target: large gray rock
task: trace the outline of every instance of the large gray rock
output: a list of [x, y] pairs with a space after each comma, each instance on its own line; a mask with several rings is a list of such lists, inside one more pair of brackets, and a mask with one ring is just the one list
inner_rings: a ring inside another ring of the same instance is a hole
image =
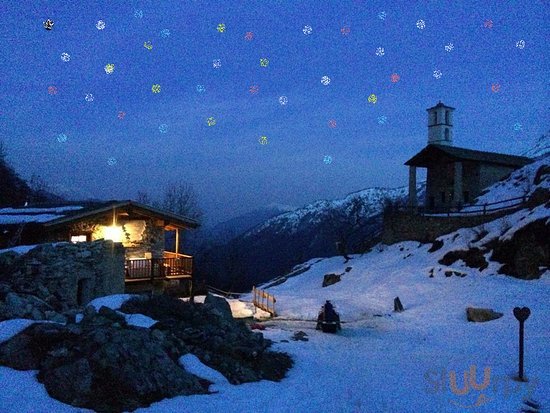
[[330, 273], [332, 274], [325, 274], [323, 280], [322, 287], [326, 287], [334, 284], [341, 281], [341, 276], [340, 274], [336, 274]]
[[233, 318], [231, 309], [229, 303], [224, 298], [217, 296], [213, 295], [209, 293], [206, 297], [204, 303], [207, 307], [207, 308], [211, 309], [212, 313], [216, 314], [227, 320], [232, 320]]
[[494, 320], [499, 318], [503, 316], [503, 313], [496, 312], [491, 309], [484, 308], [480, 308], [468, 307], [466, 310], [467, 316], [467, 320], [471, 322], [484, 322]]

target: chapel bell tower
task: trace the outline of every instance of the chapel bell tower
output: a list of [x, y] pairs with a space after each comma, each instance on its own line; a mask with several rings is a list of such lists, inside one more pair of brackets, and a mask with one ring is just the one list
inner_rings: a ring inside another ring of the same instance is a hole
[[428, 115], [428, 144], [433, 144], [453, 146], [453, 111], [456, 109], [445, 105], [440, 100], [439, 103], [433, 107], [427, 109]]

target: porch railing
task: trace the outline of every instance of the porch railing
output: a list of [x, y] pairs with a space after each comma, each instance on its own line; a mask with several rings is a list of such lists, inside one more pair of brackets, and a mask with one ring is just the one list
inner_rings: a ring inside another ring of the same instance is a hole
[[270, 294], [263, 290], [253, 287], [253, 305], [269, 313], [273, 316], [276, 316], [275, 305], [276, 300], [274, 296]]
[[193, 256], [181, 256], [177, 258], [163, 258], [141, 259], [130, 259], [126, 260], [126, 280], [147, 279], [188, 278], [192, 276], [192, 272]]

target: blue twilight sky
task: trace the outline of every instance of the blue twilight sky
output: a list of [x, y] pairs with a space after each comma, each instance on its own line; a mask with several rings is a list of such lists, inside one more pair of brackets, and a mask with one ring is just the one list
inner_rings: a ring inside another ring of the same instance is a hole
[[[110, 199], [132, 199], [140, 189], [157, 195], [166, 181], [183, 180], [194, 185], [207, 222], [219, 221], [271, 203], [299, 206], [318, 199], [329, 199], [372, 186], [399, 186], [407, 184], [407, 168], [402, 164], [427, 143], [426, 109], [441, 101], [455, 108], [455, 146], [520, 154], [549, 127], [548, 95], [550, 4], [546, 1], [430, 1], [312, 0], [244, 1], [160, 1], [77, 1], [1, 0], [0, 5], [0, 137], [8, 148], [8, 159], [24, 179], [37, 172], [53, 185], [80, 196]], [[53, 31], [46, 31], [42, 25], [47, 18], [54, 21]], [[108, 63], [115, 65], [112, 75], [103, 70]], [[152, 93], [153, 84], [161, 85], [161, 93]], [[106, 23], [102, 31], [95, 26], [100, 19]], [[207, 118], [214, 117], [217, 124], [208, 127]], [[322, 85], [321, 77], [328, 76], [331, 84]], [[305, 25], [312, 26], [310, 35], [302, 32]], [[62, 52], [71, 55], [67, 63], [61, 59]], [[377, 103], [368, 103], [371, 93], [376, 95]], [[259, 144], [260, 136], [267, 136], [267, 145]], [[278, 103], [281, 96], [287, 96], [287, 105]], [[259, 65], [262, 58], [268, 59], [267, 68]], [[213, 68], [214, 59], [220, 59], [221, 67]], [[216, 30], [219, 23], [225, 24], [225, 32]], [[253, 85], [260, 87], [256, 94], [249, 93]], [[392, 73], [400, 75], [397, 83], [391, 80]], [[247, 32], [253, 32], [252, 40], [244, 38]], [[86, 94], [93, 94], [93, 101], [86, 101]], [[323, 162], [328, 154], [333, 163]], [[150, 40], [152, 49], [143, 46]], [[52, 85], [57, 93], [48, 93]]]

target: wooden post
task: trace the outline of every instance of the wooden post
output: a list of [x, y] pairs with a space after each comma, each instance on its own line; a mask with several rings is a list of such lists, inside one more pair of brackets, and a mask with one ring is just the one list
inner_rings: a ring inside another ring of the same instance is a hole
[[175, 247], [176, 257], [177, 259], [177, 255], [179, 252], [179, 228], [176, 228], [176, 243]]

